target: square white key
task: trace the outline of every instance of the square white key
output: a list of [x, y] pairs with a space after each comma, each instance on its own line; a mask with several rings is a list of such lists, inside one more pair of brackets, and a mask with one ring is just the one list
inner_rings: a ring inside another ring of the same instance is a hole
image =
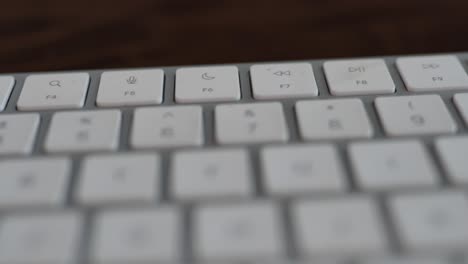
[[457, 130], [457, 126], [447, 109], [444, 103], [439, 95], [417, 95], [414, 96], [380, 97], [375, 100], [375, 106], [386, 133], [391, 136], [402, 136], [417, 135], [432, 134], [453, 133]]
[[215, 101], [235, 101], [240, 99], [241, 95], [238, 70], [236, 66], [213, 66], [209, 67], [203, 67], [181, 68], [177, 69], [176, 74], [175, 101], [179, 103], [212, 102]]
[[15, 79], [11, 76], [0, 76], [0, 111], [3, 111], [8, 101], [13, 87], [15, 82]]
[[296, 103], [296, 111], [300, 133], [303, 139], [308, 140], [336, 139], [359, 138], [367, 138], [373, 136], [373, 129], [370, 123], [369, 118], [360, 99], [334, 99], [332, 100], [320, 100], [300, 101]]
[[309, 63], [283, 63], [279, 64], [260, 64], [251, 66], [250, 69], [251, 80], [253, 95], [255, 99], [275, 99], [301, 97], [309, 97], [318, 95], [318, 90], [312, 67]]
[[119, 110], [103, 110], [99, 111], [84, 111], [62, 112], [55, 113], [52, 118], [51, 124], [47, 135], [44, 148], [48, 152], [72, 152], [95, 151], [102, 151], [113, 150], [117, 148], [119, 142], [120, 130], [121, 114]]
[[462, 93], [454, 95], [453, 100], [454, 103], [457, 109], [461, 115], [466, 125], [468, 126], [468, 93]]
[[253, 180], [251, 176], [251, 171], [248, 153], [242, 149], [214, 149], [210, 150], [177, 152], [174, 154], [172, 166], [171, 190], [176, 199], [189, 200], [205, 198], [240, 197], [244, 197], [250, 195], [252, 191]]
[[84, 104], [88, 88], [90, 78], [88, 73], [61, 73], [59, 74], [49, 74], [31, 75], [26, 78], [24, 84], [21, 94], [17, 103], [17, 108], [20, 110], [41, 110], [52, 109], [75, 108], [81, 108]]
[[336, 149], [329, 145], [297, 145], [293, 146], [272, 146], [266, 147], [261, 150], [261, 162], [264, 174], [264, 181], [265, 187], [268, 193], [282, 195], [291, 195], [299, 193], [303, 193], [343, 191], [347, 185], [343, 168]]
[[166, 207], [152, 208], [124, 210], [125, 209], [101, 211], [94, 220], [94, 236], [92, 240], [91, 253], [91, 262], [97, 264], [120, 263], [171, 263], [179, 261], [181, 256], [182, 240], [182, 220], [176, 210]]
[[155, 202], [159, 194], [160, 178], [160, 159], [158, 155], [146, 153], [134, 153], [130, 154], [96, 155], [86, 157], [82, 163], [78, 187], [75, 194], [75, 200], [79, 203], [85, 205], [98, 205], [114, 203], [130, 203], [143, 202], [150, 203]]
[[468, 163], [466, 159], [468, 156], [468, 136], [462, 136], [458, 137], [446, 137], [438, 138], [435, 143], [436, 149], [445, 171], [447, 174], [450, 180], [457, 184], [468, 184]]
[[225, 144], [248, 143], [279, 142], [287, 141], [289, 137], [288, 129], [281, 104], [276, 102], [270, 103], [235, 104], [217, 105], [215, 109], [215, 119], [216, 139], [218, 143]]
[[78, 213], [67, 211], [59, 213], [35, 215], [34, 214], [16, 215], [8, 216], [2, 220], [0, 228], [0, 264], [52, 264], [75, 263], [78, 255], [78, 249], [82, 233], [81, 231], [82, 219]]
[[164, 71], [160, 69], [151, 69], [147, 70], [137, 70], [115, 71], [110, 71], [102, 73], [101, 77], [96, 101], [97, 105], [106, 107], [111, 106], [124, 106], [150, 104], [160, 104], [163, 100]]
[[194, 213], [194, 250], [195, 258], [201, 261], [234, 260], [250, 260], [258, 258], [276, 258], [280, 257], [284, 254], [283, 233], [279, 211], [272, 203], [266, 202], [250, 202], [246, 204], [222, 205], [204, 206], [196, 209]]
[[383, 59], [355, 59], [353, 60], [340, 60], [326, 61], [323, 66], [329, 88], [332, 95], [360, 95], [386, 93], [395, 93], [395, 85], [391, 77], [385, 62]]
[[0, 161], [0, 171], [2, 175], [0, 178], [0, 208], [13, 208], [43, 206], [59, 206], [63, 204], [66, 198], [70, 178], [71, 164], [71, 160], [64, 158], [35, 158], [33, 159], [27, 159], [5, 160]]
[[407, 194], [394, 196], [390, 201], [390, 208], [396, 227], [397, 233], [405, 249], [409, 251], [429, 252], [462, 249], [468, 248], [468, 203], [465, 193], [454, 191], [443, 192], [418, 194]]
[[0, 116], [0, 155], [7, 154], [27, 154], [32, 151], [40, 121], [40, 116], [37, 114], [5, 114]]
[[413, 92], [430, 91], [441, 91], [449, 89], [468, 89], [468, 76], [456, 56], [448, 55], [428, 56], [405, 57], [401, 57], [396, 60], [396, 65], [408, 90]]
[[292, 210], [292, 216], [294, 229], [300, 251], [304, 255], [312, 257], [344, 257], [370, 255], [384, 252], [387, 247], [387, 241], [377, 206], [369, 197], [352, 196], [341, 200], [301, 200], [295, 203]]
[[186, 146], [198, 146], [202, 145], [204, 141], [202, 108], [199, 106], [177, 106], [173, 107], [153, 107], [139, 108], [135, 110], [130, 139], [130, 143], [133, 148], [177, 147]]
[[350, 158], [352, 167], [355, 174], [358, 185], [367, 190], [379, 191], [386, 190], [396, 190], [406, 187], [422, 187], [435, 186], [439, 181], [437, 172], [425, 148], [420, 142], [407, 140], [408, 141], [392, 141], [370, 142], [354, 143], [350, 145], [348, 153]]

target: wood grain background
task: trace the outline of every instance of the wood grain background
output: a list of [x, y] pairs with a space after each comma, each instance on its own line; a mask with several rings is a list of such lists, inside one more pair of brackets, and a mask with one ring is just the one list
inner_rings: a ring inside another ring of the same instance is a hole
[[267, 0], [146, 0], [96, 0], [92, 1], [82, 0], [11, 0], [2, 2], [0, 13], [0, 72], [82, 69], [89, 68], [108, 68], [275, 60], [435, 52], [468, 51], [468, 0], [447, 0], [443, 1], [419, 0], [285, 0], [281, 1]]

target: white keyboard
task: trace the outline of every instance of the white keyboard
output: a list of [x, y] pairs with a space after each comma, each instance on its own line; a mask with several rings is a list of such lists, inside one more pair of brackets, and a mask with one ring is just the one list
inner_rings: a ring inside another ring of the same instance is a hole
[[101, 70], [70, 72], [5, 74], [0, 76], [0, 264], [258, 263], [440, 264], [468, 264], [468, 53], [337, 60], [136, 69], [112, 71]]

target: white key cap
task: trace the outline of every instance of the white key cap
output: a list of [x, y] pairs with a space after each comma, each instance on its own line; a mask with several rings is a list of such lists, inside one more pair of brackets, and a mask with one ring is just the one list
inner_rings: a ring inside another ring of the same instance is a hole
[[179, 152], [175, 153], [172, 166], [172, 193], [178, 199], [196, 199], [214, 197], [242, 197], [251, 194], [252, 190], [252, 181], [250, 170], [250, 164], [247, 152], [241, 149], [217, 149], [215, 150], [191, 151]]
[[81, 235], [82, 218], [76, 213], [70, 212], [45, 215], [32, 215], [8, 216], [3, 219], [0, 231], [0, 263], [3, 264], [52, 264], [75, 263], [78, 248]]
[[303, 138], [307, 140], [334, 139], [357, 138], [367, 138], [373, 136], [373, 129], [371, 125], [367, 114], [362, 103], [359, 99], [334, 99], [336, 100], [306, 101], [300, 101], [296, 103], [296, 112], [298, 120], [300, 133]]
[[370, 255], [383, 252], [387, 246], [383, 225], [379, 216], [378, 209], [371, 199], [364, 197], [352, 196], [342, 200], [302, 200], [294, 204], [292, 218], [294, 221], [295, 232], [300, 250], [303, 254], [313, 257], [344, 257], [360, 255]]
[[436, 95], [420, 95], [418, 96], [379, 97], [375, 101], [375, 105], [385, 131], [388, 135], [395, 136], [400, 136], [428, 134], [454, 133], [457, 127], [440, 96]]
[[468, 184], [468, 164], [466, 158], [468, 155], [468, 139], [467, 135], [462, 137], [445, 137], [437, 139], [435, 143], [439, 156], [442, 162], [442, 164], [450, 179], [452, 181], [457, 184]]
[[468, 93], [460, 93], [462, 94], [458, 94], [454, 95], [453, 100], [454, 103], [456, 107], [460, 113], [466, 125], [468, 125]]
[[204, 140], [203, 135], [203, 125], [202, 108], [199, 106], [178, 106], [176, 107], [171, 107], [139, 108], [135, 110], [130, 143], [133, 148], [177, 147], [182, 146], [197, 146], [202, 145]]
[[31, 75], [26, 78], [21, 94], [17, 103], [17, 108], [20, 110], [38, 110], [49, 109], [72, 108], [78, 108], [82, 107], [85, 101], [89, 83], [89, 74], [85, 73], [67, 73], [65, 74], [49, 74]]
[[50, 206], [61, 205], [65, 199], [70, 178], [71, 162], [65, 158], [42, 158], [40, 159], [6, 160], [0, 161], [0, 171], [2, 175], [0, 178], [0, 208], [12, 208], [28, 206]]
[[0, 115], [0, 155], [5, 154], [27, 154], [31, 152], [34, 144], [37, 131], [39, 126], [40, 118], [39, 114], [6, 114], [4, 115]]
[[313, 71], [311, 65], [308, 63], [283, 63], [281, 64], [262, 64], [250, 66], [250, 69], [252, 88], [254, 98], [259, 99], [275, 99], [301, 97], [318, 96], [318, 90]]
[[418, 251], [449, 250], [467, 248], [468, 244], [468, 204], [465, 194], [461, 192], [447, 192], [404, 195], [395, 196], [390, 201], [390, 209], [395, 221], [397, 232], [404, 247], [411, 251]]
[[323, 65], [325, 74], [331, 94], [336, 95], [360, 95], [367, 94], [390, 93], [395, 92], [395, 85], [391, 77], [387, 67], [383, 59], [356, 59], [354, 60], [346, 60], [326, 61]]
[[104, 211], [99, 214], [95, 220], [94, 233], [94, 238], [92, 242], [91, 257], [92, 263], [100, 264], [115, 263], [167, 263], [178, 262], [181, 252], [181, 227], [181, 220], [176, 211], [170, 208], [159, 208], [155, 209], [146, 209], [120, 210]]
[[289, 195], [297, 193], [326, 192], [329, 191], [341, 191], [345, 189], [347, 184], [345, 180], [344, 171], [336, 149], [329, 145], [298, 145], [296, 146], [273, 146], [262, 149], [261, 154], [261, 159], [266, 189], [269, 193], [283, 195]]
[[154, 154], [145, 154], [131, 153], [133, 154], [103, 155], [98, 155], [88, 156], [83, 162], [77, 191], [74, 198], [81, 204], [88, 205], [97, 205], [111, 203], [121, 203], [144, 202], [150, 203], [156, 200], [159, 193], [160, 179], [160, 159], [158, 155]]
[[175, 101], [179, 103], [210, 102], [215, 101], [235, 101], [241, 98], [238, 70], [236, 66], [215, 66], [213, 67], [203, 67], [183, 68], [177, 69], [176, 74]]
[[69, 152], [98, 151], [113, 150], [117, 148], [119, 140], [120, 130], [121, 114], [119, 110], [103, 110], [99, 111], [61, 112], [54, 114], [45, 142], [45, 148], [47, 152]]
[[396, 64], [404, 82], [408, 90], [413, 92], [428, 91], [440, 91], [448, 89], [468, 89], [468, 76], [456, 56], [444, 55], [442, 56], [429, 56], [407, 57], [401, 57], [396, 60]]
[[289, 136], [283, 111], [283, 106], [279, 103], [274, 102], [271, 103], [237, 104], [221, 105], [217, 105], [215, 109], [215, 116], [216, 138], [218, 143], [225, 144], [248, 143], [256, 143], [282, 141], [287, 141]]
[[15, 80], [12, 76], [0, 76], [0, 111], [4, 110], [10, 96]]
[[163, 94], [164, 74], [163, 70], [157, 69], [153, 69], [149, 70], [112, 71], [102, 73], [96, 101], [98, 106], [124, 106], [150, 104], [160, 104], [163, 100]]
[[274, 258], [283, 255], [283, 232], [279, 212], [273, 204], [266, 202], [250, 202], [247, 204], [227, 206], [208, 206], [202, 207], [194, 212], [194, 240], [195, 238], [194, 247], [195, 258], [202, 261], [230, 260], [246, 260], [258, 258], [269, 257]]
[[425, 148], [419, 141], [390, 141], [374, 142], [354, 143], [349, 146], [349, 154], [352, 167], [355, 173], [357, 182], [362, 188], [377, 191], [398, 189], [404, 187], [423, 187], [434, 186], [439, 180], [436, 170]]

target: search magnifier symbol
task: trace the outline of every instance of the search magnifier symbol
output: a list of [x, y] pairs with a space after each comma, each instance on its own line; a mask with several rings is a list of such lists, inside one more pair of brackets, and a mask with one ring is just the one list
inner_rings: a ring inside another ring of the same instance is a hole
[[50, 86], [54, 86], [61, 87], [61, 84], [59, 80], [52, 80], [54, 81], [50, 81], [49, 84]]

